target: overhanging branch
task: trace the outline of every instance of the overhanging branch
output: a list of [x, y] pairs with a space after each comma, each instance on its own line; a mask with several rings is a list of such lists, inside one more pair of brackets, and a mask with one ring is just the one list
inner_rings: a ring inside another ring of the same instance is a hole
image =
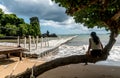
[[110, 19], [115, 21], [120, 18], [120, 10]]
[[69, 14], [72, 15], [76, 12], [80, 10], [87, 8], [85, 7], [89, 7], [94, 4], [95, 4], [100, 0], [92, 0], [86, 5], [79, 5], [81, 4], [77, 5], [80, 7], [76, 7], [72, 6], [66, 10], [66, 12], [69, 16]]

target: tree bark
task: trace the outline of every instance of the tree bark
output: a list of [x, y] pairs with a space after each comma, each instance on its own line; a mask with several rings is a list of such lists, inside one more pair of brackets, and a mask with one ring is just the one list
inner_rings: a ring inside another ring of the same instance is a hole
[[[34, 73], [33, 73], [35, 77], [36, 77], [45, 72], [51, 69], [53, 69], [57, 67], [71, 64], [84, 63], [88, 62], [93, 63], [98, 62], [96, 61], [104, 60], [104, 58], [103, 57], [97, 58], [92, 58], [91, 56], [81, 55], [75, 55], [73, 56], [72, 56], [61, 58], [56, 59], [45, 63], [41, 65], [37, 66], [34, 67]], [[30, 78], [30, 77], [32, 70], [33, 69], [27, 69], [26, 71], [22, 73], [15, 76], [10, 76], [12, 77], [7, 76], [6, 78]]]
[[[34, 73], [33, 73], [35, 77], [36, 77], [45, 72], [51, 69], [53, 69], [57, 67], [71, 64], [84, 63], [88, 62], [91, 63], [95, 63], [99, 61], [106, 60], [109, 54], [109, 52], [116, 41], [115, 38], [119, 35], [117, 33], [113, 32], [111, 32], [110, 37], [108, 44], [104, 47], [102, 56], [98, 58], [93, 58], [92, 56], [84, 55], [75, 55], [67, 57], [62, 58], [58, 58], [54, 60], [47, 62], [41, 65], [37, 66], [34, 67]], [[24, 72], [15, 76], [11, 76], [10, 78], [30, 78], [30, 77], [32, 70], [33, 69], [29, 69]], [[8, 77], [9, 76], [5, 77], [8, 78]]]
[[105, 54], [107, 58], [108, 54], [109, 56], [109, 52], [112, 48], [116, 41], [116, 39], [114, 39], [118, 36], [118, 32], [116, 31], [117, 32], [112, 31], [110, 35], [110, 38], [108, 44], [104, 47], [103, 52], [104, 56]]

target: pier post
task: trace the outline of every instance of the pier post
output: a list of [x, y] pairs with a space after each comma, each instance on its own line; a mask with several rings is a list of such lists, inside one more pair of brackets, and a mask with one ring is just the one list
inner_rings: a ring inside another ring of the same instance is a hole
[[47, 38], [47, 45], [49, 48], [49, 38]]
[[10, 53], [7, 53], [7, 58], [10, 58]]
[[36, 38], [36, 50], [38, 47], [38, 35]]
[[35, 39], [33, 35], [32, 40], [34, 47], [36, 46], [35, 43]]
[[26, 36], [24, 39], [24, 48], [26, 48]]
[[18, 36], [18, 47], [20, 47], [20, 36]]
[[46, 46], [46, 36], [45, 38], [45, 48]]
[[20, 52], [20, 61], [22, 61], [22, 52]]
[[43, 46], [43, 37], [41, 37], [41, 49]]
[[31, 36], [29, 36], [29, 53], [31, 49]]

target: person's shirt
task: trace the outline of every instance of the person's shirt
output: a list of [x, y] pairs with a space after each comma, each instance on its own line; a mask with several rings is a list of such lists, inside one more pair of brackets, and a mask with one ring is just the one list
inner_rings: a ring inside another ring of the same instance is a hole
[[91, 49], [102, 49], [101, 43], [99, 39], [99, 43], [97, 45], [93, 40], [93, 38], [90, 38], [91, 46], [90, 50]]

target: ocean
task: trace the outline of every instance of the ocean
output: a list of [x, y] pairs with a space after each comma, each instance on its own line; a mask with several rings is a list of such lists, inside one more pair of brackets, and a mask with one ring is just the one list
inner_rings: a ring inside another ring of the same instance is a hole
[[[44, 57], [44, 59], [49, 61], [50, 60], [57, 58], [70, 56], [73, 55], [81, 55], [86, 53], [89, 42], [89, 36], [90, 38], [89, 34], [79, 34], [81, 35], [77, 35], [77, 37], [68, 42], [64, 44], [59, 47], [59, 52], [57, 54], [53, 55], [51, 55]], [[102, 65], [116, 66], [120, 66], [120, 43], [119, 39], [120, 41], [120, 36], [119, 36], [115, 39], [117, 40], [112, 49], [110, 52], [110, 54], [107, 59], [108, 60], [98, 62], [95, 64]], [[98, 34], [99, 37], [104, 47], [106, 45], [109, 39], [109, 34]], [[63, 38], [65, 38], [73, 35], [61, 35], [58, 37]]]
[[[67, 43], [67, 45], [76, 46], [88, 45], [90, 36], [89, 34], [80, 34], [82, 35], [77, 35], [77, 37]], [[109, 34], [98, 34], [99, 37], [103, 45], [106, 45], [109, 39]], [[119, 42], [120, 38], [120, 34], [116, 39], [116, 41], [115, 45], [116, 45], [120, 46], [120, 40]], [[65, 37], [74, 36], [72, 35], [62, 35], [64, 36], [60, 36], [64, 38]]]

